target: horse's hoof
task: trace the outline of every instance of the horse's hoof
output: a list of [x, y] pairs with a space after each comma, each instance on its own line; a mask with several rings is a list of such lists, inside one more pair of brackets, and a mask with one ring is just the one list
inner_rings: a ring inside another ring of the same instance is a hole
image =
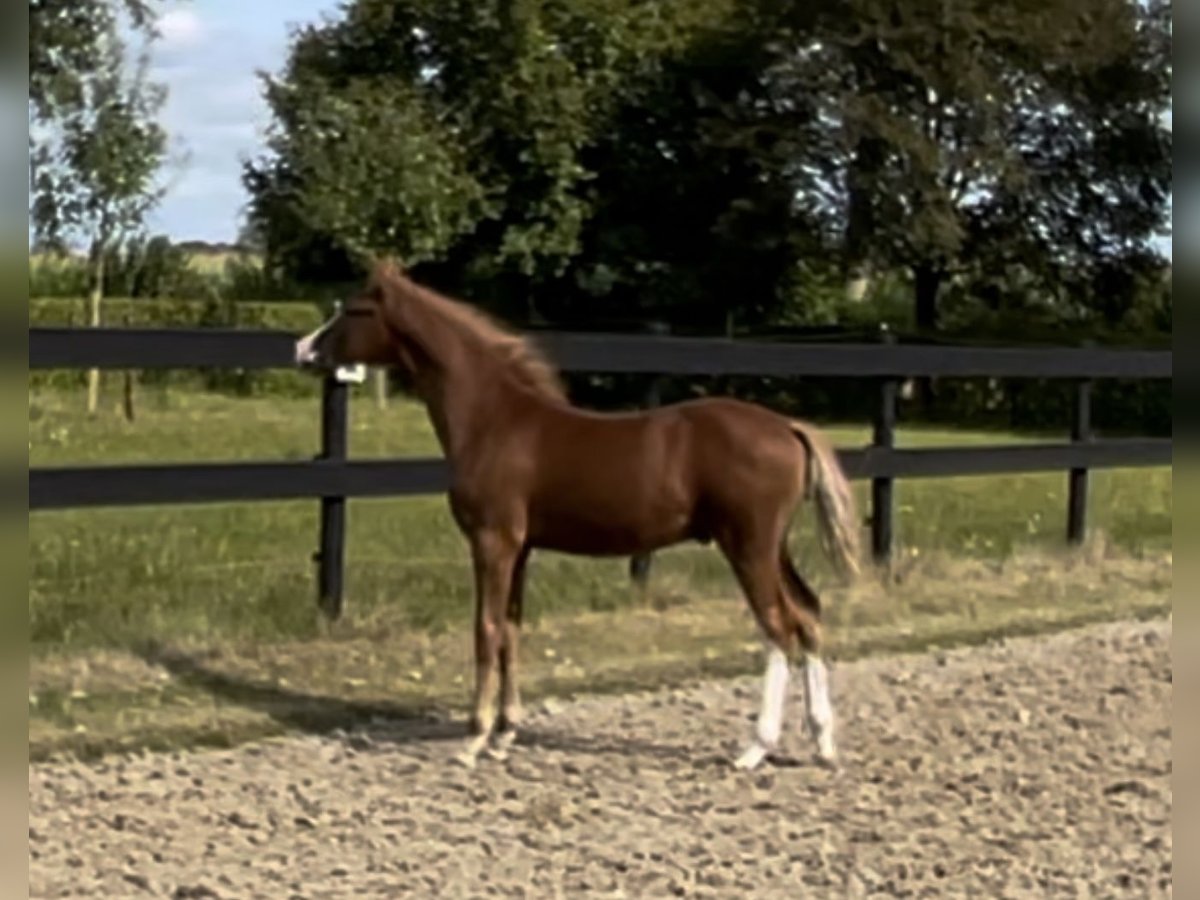
[[754, 743], [749, 746], [734, 762], [734, 768], [743, 771], [749, 771], [758, 767], [765, 759], [768, 753], [767, 749], [760, 744]]
[[454, 761], [465, 768], [471, 770], [475, 769], [477, 765], [477, 754], [469, 749], [464, 749], [454, 756]]
[[487, 739], [486, 735], [479, 735], [470, 739], [465, 747], [459, 752], [455, 758], [458, 763], [469, 769], [476, 768], [478, 757], [486, 745]]
[[832, 748], [819, 748], [815, 755], [817, 763], [822, 767], [832, 771], [837, 771], [840, 767], [837, 751]]
[[509, 752], [515, 741], [516, 737], [516, 732], [512, 730], [508, 730], [497, 735], [489, 746], [487, 752], [492, 759], [503, 762], [509, 758]]
[[819, 735], [817, 740], [816, 755], [818, 762], [825, 767], [831, 769], [838, 769], [838, 753], [832, 736], [827, 732]]

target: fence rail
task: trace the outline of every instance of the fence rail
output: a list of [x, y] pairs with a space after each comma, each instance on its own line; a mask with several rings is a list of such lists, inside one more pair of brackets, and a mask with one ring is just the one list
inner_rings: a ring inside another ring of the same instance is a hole
[[[828, 344], [675, 337], [656, 335], [614, 335], [544, 332], [533, 337], [564, 370], [600, 373], [654, 373], [680, 375], [734, 375], [880, 378], [885, 377], [952, 377], [1165, 379], [1172, 377], [1171, 351], [1046, 347], [1019, 348], [855, 343]], [[83, 329], [62, 327], [29, 329], [29, 368], [286, 368], [292, 365], [294, 335], [278, 332], [225, 329]]]
[[[443, 459], [415, 458], [399, 460], [349, 460], [319, 459], [311, 461], [44, 467], [29, 470], [29, 508], [39, 510], [83, 507], [156, 505], [302, 499], [327, 497], [368, 498], [411, 496], [441, 493], [449, 488], [449, 474]], [[950, 477], [1062, 470], [1171, 465], [1173, 451], [1170, 439], [1111, 439], [1082, 445], [1068, 443], [1001, 446], [903, 449], [866, 448], [839, 450], [840, 460], [851, 479]]]
[[[838, 451], [850, 478], [872, 480], [871, 528], [873, 553], [882, 562], [890, 556], [893, 542], [893, 481], [897, 479], [1050, 471], [1068, 471], [1068, 540], [1081, 542], [1086, 534], [1088, 472], [1100, 468], [1171, 465], [1171, 438], [1094, 439], [1091, 430], [1091, 384], [1094, 379], [1171, 379], [1172, 352], [1097, 348], [1013, 348], [884, 344], [815, 344], [637, 335], [542, 333], [535, 337], [564, 370], [600, 373], [846, 377], [873, 379], [881, 384], [872, 446]], [[322, 506], [317, 597], [324, 611], [335, 617], [342, 608], [346, 498], [431, 494], [446, 491], [450, 477], [442, 459], [347, 460], [348, 388], [327, 376], [322, 394], [319, 456], [313, 461], [46, 467], [29, 470], [29, 509], [299, 499], [318, 498]], [[921, 377], [1069, 378], [1077, 387], [1068, 443], [905, 449], [894, 447], [899, 379]], [[295, 336], [277, 332], [213, 329], [190, 330], [34, 328], [29, 331], [29, 368], [289, 368]], [[635, 578], [645, 578], [649, 559], [641, 557], [630, 566]]]

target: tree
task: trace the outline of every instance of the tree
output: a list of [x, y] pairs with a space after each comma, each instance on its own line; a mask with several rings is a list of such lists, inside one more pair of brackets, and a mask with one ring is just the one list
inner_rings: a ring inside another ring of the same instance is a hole
[[593, 212], [583, 231], [582, 251], [572, 263], [572, 273], [584, 288], [573, 294], [559, 287], [543, 302], [548, 309], [559, 307], [556, 317], [581, 323], [597, 312], [616, 319], [657, 318], [686, 330], [726, 331], [733, 325], [756, 327], [784, 316], [804, 262], [817, 270], [828, 251], [806, 174], [795, 167], [791, 149], [813, 136], [813, 121], [805, 122], [802, 108], [814, 109], [804, 95], [789, 100], [795, 113], [787, 139], [763, 126], [763, 110], [778, 102], [777, 87], [764, 78], [773, 53], [764, 38], [780, 20], [772, 5], [741, 3], [735, 16], [719, 17], [688, 33], [686, 42], [643, 61], [640, 70], [625, 81], [612, 117], [582, 158], [595, 174], [588, 187]]
[[721, 15], [728, 3], [683, 2], [647, 14], [644, 4], [630, 0], [435, 2], [431, 0], [357, 0], [346, 5], [344, 19], [303, 29], [294, 38], [288, 64], [281, 76], [267, 81], [267, 98], [276, 118], [268, 154], [246, 169], [252, 216], [266, 240], [268, 261], [296, 277], [344, 278], [355, 269], [351, 258], [364, 252], [398, 252], [452, 288], [475, 287], [488, 302], [510, 314], [529, 314], [528, 300], [540, 292], [555, 293], [575, 282], [571, 270], [584, 250], [597, 197], [589, 154], [605, 139], [628, 86], [659, 58], [686, 46], [689, 33]]
[[[355, 83], [336, 93], [302, 83], [272, 85], [268, 94], [287, 124], [272, 136], [270, 144], [277, 161], [269, 167], [251, 169], [247, 180], [258, 199], [254, 224], [266, 235], [268, 246], [294, 266], [295, 274], [319, 279], [372, 255], [392, 252], [415, 264], [432, 257], [479, 218], [484, 192], [467, 169], [462, 151], [454, 146], [445, 130], [424, 111], [407, 85]], [[311, 254], [312, 233], [318, 231], [328, 245], [324, 253]]]
[[951, 281], [975, 287], [998, 280], [1021, 285], [1024, 298], [1038, 296], [1067, 304], [1072, 293], [1118, 259], [1139, 255], [1164, 217], [1171, 181], [1171, 135], [1162, 118], [1170, 102], [1169, 1], [1097, 0], [1082, 6], [1070, 0], [947, 3], [942, 0], [845, 0], [825, 5], [787, 71], [801, 83], [830, 85], [828, 73], [837, 73], [833, 90], [822, 90], [823, 117], [839, 131], [838, 151], [824, 158], [825, 177], [841, 187], [842, 201], [838, 206], [848, 270], [903, 267], [912, 274], [915, 322], [924, 330], [938, 327], [940, 293]]
[[271, 259], [293, 275], [346, 275], [356, 246], [409, 255], [438, 286], [467, 293], [506, 315], [571, 322], [654, 317], [705, 330], [804, 317], [814, 304], [798, 287], [906, 274], [919, 327], [938, 327], [948, 290], [1013, 309], [1041, 307], [1072, 316], [1102, 282], [1124, 289], [1111, 273], [1137, 268], [1146, 240], [1161, 221], [1170, 184], [1170, 136], [1160, 117], [1169, 102], [1169, 4], [1161, 0], [1098, 0], [1082, 7], [1070, 0], [831, 0], [818, 4], [747, 0], [654, 4], [625, 0], [487, 0], [469, 3], [426, 0], [352, 0], [342, 18], [298, 33], [285, 72], [267, 88], [277, 127], [268, 155], [246, 170], [253, 212]]
[[[38, 238], [61, 246], [75, 239], [86, 245], [91, 269], [89, 307], [91, 325], [100, 325], [106, 258], [114, 245], [140, 229], [146, 215], [162, 195], [154, 182], [166, 150], [166, 135], [155, 119], [165, 99], [165, 89], [147, 81], [144, 55], [131, 72], [127, 71], [124, 45], [117, 35], [114, 17], [109, 33], [98, 37], [89, 58], [93, 71], [75, 73], [75, 94], [69, 106], [59, 107], [52, 137], [39, 147], [34, 164], [32, 216]], [[98, 406], [99, 372], [89, 371], [88, 412], [94, 414]]]
[[148, 36], [153, 33], [154, 9], [159, 0], [29, 0], [28, 19], [29, 77], [29, 95], [31, 114], [40, 121], [53, 120], [63, 111], [84, 103], [85, 82], [90, 74], [100, 68], [107, 53], [106, 46], [110, 36], [115, 34], [119, 17], [123, 13], [132, 27]]

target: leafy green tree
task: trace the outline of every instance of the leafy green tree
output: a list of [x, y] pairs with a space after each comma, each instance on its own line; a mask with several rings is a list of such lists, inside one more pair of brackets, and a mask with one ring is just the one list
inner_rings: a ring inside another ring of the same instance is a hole
[[246, 170], [256, 230], [263, 235], [269, 263], [300, 278], [346, 276], [361, 252], [400, 252], [446, 289], [460, 289], [507, 314], [576, 323], [652, 316], [703, 329], [811, 318], [838, 277], [854, 285], [907, 273], [917, 325], [935, 328], [947, 293], [979, 295], [1004, 308], [1043, 307], [1064, 316], [1093, 301], [1094, 286], [1143, 265], [1145, 239], [1161, 221], [1170, 185], [1170, 136], [1160, 117], [1169, 100], [1169, 3], [1098, 0], [1084, 8], [1067, 0], [945, 3], [941, 0], [830, 0], [817, 4], [740, 0], [647, 4], [633, 0], [353, 0], [340, 20], [300, 31], [283, 74], [267, 87], [277, 126], [267, 155]]
[[634, 0], [435, 2], [431, 0], [355, 0], [338, 21], [304, 29], [295, 36], [287, 68], [266, 86], [276, 125], [266, 156], [246, 168], [253, 218], [267, 248], [268, 261], [295, 276], [340, 279], [353, 269], [353, 258], [364, 252], [396, 252], [459, 286], [469, 282], [511, 295], [526, 295], [536, 284], [559, 283], [582, 251], [595, 200], [589, 154], [606, 136], [627, 84], [660, 55], [686, 45], [686, 35], [730, 5], [690, 0], [653, 12]]
[[86, 82], [91, 74], [102, 67], [108, 54], [107, 44], [123, 13], [134, 29], [148, 35], [153, 33], [154, 12], [159, 0], [28, 0], [29, 97], [32, 114], [39, 120], [53, 120], [65, 110], [82, 105], [86, 100]]
[[194, 267], [185, 248], [172, 242], [166, 235], [157, 235], [148, 239], [139, 234], [119, 244], [111, 244], [106, 254], [104, 296], [140, 299], [208, 299], [217, 288], [216, 278]]
[[[261, 197], [258, 210], [269, 245], [292, 263], [298, 276], [323, 277], [311, 262], [304, 264], [317, 223], [329, 249], [312, 260], [328, 267], [330, 254], [339, 252], [350, 260], [360, 260], [373, 254], [393, 252], [414, 263], [430, 258], [476, 221], [484, 201], [482, 188], [467, 169], [462, 153], [414, 99], [410, 89], [387, 82], [375, 84], [357, 82], [338, 92], [272, 84], [269, 96], [288, 121], [270, 140], [277, 162], [268, 170], [251, 170], [251, 189]], [[301, 232], [295, 239], [288, 230]]]
[[1146, 4], [1124, 0], [1097, 0], [1082, 6], [1070, 0], [947, 3], [942, 0], [842, 0], [824, 5], [787, 69], [797, 83], [822, 86], [823, 117], [839, 130], [838, 152], [823, 157], [828, 179], [842, 186], [841, 219], [848, 270], [905, 268], [912, 276], [916, 325], [927, 330], [938, 326], [938, 299], [947, 284], [1024, 283], [1024, 299], [1041, 294], [1068, 305], [1070, 294], [1108, 268], [1135, 260], [1163, 220], [1171, 185], [1171, 141], [1163, 116], [1170, 103], [1170, 3], [1159, 0]]
[[739, 13], [692, 33], [685, 47], [644, 60], [640, 71], [627, 79], [609, 126], [583, 156], [595, 176], [589, 187], [593, 213], [584, 231], [583, 250], [573, 262], [572, 274], [580, 289], [574, 295], [559, 288], [542, 302], [558, 319], [582, 321], [599, 312], [605, 318], [629, 319], [649, 317], [668, 320], [682, 330], [723, 331], [732, 326], [757, 326], [780, 317], [807, 260], [815, 270], [828, 250], [803, 173], [796, 170], [779, 136], [760, 128], [759, 111], [773, 99], [763, 76], [769, 53], [762, 45], [763, 17], [746, 15], [746, 3]]

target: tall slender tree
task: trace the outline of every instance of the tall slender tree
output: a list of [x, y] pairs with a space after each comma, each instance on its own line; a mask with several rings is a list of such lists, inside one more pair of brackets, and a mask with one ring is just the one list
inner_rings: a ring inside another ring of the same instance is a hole
[[[117, 16], [109, 19], [109, 32], [96, 37], [87, 58], [92, 70], [73, 72], [70, 102], [57, 106], [45, 142], [37, 149], [32, 189], [32, 219], [39, 239], [58, 246], [79, 242], [87, 248], [90, 265], [89, 320], [94, 327], [101, 324], [106, 259], [113, 245], [141, 229], [146, 216], [162, 195], [155, 181], [166, 152], [166, 134], [156, 119], [166, 96], [164, 88], [147, 80], [147, 57], [143, 54], [131, 64], [117, 30]], [[88, 372], [87, 410], [94, 415], [99, 397], [99, 371]]]
[[122, 15], [134, 30], [146, 36], [153, 35], [155, 12], [161, 0], [28, 0], [29, 99], [32, 115], [40, 120], [53, 120], [66, 110], [81, 104], [85, 101], [85, 83], [90, 75], [102, 67], [108, 42]]

